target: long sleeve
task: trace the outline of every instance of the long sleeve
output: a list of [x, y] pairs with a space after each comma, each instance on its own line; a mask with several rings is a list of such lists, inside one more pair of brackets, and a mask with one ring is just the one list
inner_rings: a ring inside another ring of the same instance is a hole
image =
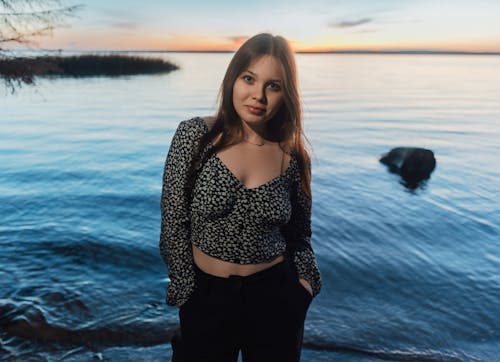
[[[291, 197], [292, 213], [290, 221], [285, 225], [285, 231], [288, 242], [292, 242], [292, 248], [293, 252], [292, 257], [298, 273], [299, 277], [308, 281], [311, 285], [314, 297], [320, 292], [321, 286], [321, 275], [319, 270], [311, 243], [311, 235], [312, 199], [302, 190], [301, 183], [300, 173], [298, 170], [293, 180]], [[311, 171], [310, 162], [308, 166]]]
[[170, 280], [166, 293], [166, 304], [172, 306], [180, 306], [188, 299], [195, 287], [195, 272], [193, 266], [193, 258], [190, 237], [190, 212], [185, 187], [188, 171], [199, 134], [199, 130], [191, 120], [185, 120], [180, 122], [173, 136], [164, 166], [162, 192], [160, 204], [161, 212], [161, 226], [159, 246], [161, 255], [167, 267]]

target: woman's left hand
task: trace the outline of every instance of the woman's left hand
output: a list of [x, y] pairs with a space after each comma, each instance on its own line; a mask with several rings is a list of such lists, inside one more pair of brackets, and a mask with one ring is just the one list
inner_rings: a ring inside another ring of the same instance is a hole
[[312, 297], [313, 293], [312, 288], [310, 284], [306, 279], [300, 278], [299, 281], [309, 292], [311, 295]]

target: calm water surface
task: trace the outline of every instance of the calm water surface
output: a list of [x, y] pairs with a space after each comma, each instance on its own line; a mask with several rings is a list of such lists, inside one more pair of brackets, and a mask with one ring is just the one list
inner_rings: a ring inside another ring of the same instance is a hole
[[[472, 56], [349, 55], [297, 55], [307, 132], [313, 150], [313, 245], [323, 277], [323, 289], [311, 305], [306, 323], [302, 361], [495, 361], [500, 353], [500, 101], [500, 64], [498, 57]], [[170, 336], [178, 326], [178, 309], [165, 306], [166, 270], [158, 251], [160, 214], [159, 203], [163, 165], [174, 130], [181, 120], [214, 113], [218, 87], [232, 54], [196, 54], [171, 53], [157, 55], [178, 63], [182, 69], [165, 75], [104, 78], [39, 80], [39, 87], [21, 89], [16, 95], [2, 94], [0, 102], [0, 358], [4, 360], [78, 361], [99, 358], [106, 360], [171, 360]], [[415, 146], [433, 149], [438, 165], [430, 179], [415, 190], [409, 190], [377, 160], [379, 155], [397, 146]]]

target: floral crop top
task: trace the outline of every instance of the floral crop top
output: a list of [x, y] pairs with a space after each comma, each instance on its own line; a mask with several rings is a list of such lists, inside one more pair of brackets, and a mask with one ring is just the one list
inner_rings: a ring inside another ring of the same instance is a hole
[[216, 154], [212, 154], [200, 169], [194, 184], [192, 199], [190, 206], [184, 187], [190, 163], [199, 140], [203, 134], [209, 130], [204, 118], [196, 117], [180, 122], [175, 132], [165, 161], [161, 199], [161, 226], [159, 246], [161, 255], [168, 268], [169, 283], [166, 294], [166, 304], [172, 306], [180, 306], [188, 300], [195, 287], [195, 273], [191, 243], [209, 255], [231, 263], [247, 264], [265, 262], [284, 254], [287, 243], [295, 243], [293, 258], [299, 277], [307, 280], [311, 285], [314, 298], [321, 290], [321, 278], [311, 243], [311, 199], [301, 190], [299, 169], [295, 154], [292, 152], [289, 166], [281, 175], [255, 188], [248, 188], [237, 179]]

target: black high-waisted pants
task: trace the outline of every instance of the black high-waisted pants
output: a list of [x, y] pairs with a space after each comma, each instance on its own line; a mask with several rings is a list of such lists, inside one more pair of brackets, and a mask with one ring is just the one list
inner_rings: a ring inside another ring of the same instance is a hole
[[188, 300], [179, 309], [180, 331], [172, 338], [173, 362], [236, 362], [241, 349], [243, 362], [289, 362], [300, 361], [304, 324], [308, 309], [313, 297], [300, 283], [294, 268], [290, 264], [290, 260], [285, 257], [285, 260], [266, 269], [247, 276], [232, 275], [227, 278], [206, 273], [194, 264], [196, 275], [196, 287]]

